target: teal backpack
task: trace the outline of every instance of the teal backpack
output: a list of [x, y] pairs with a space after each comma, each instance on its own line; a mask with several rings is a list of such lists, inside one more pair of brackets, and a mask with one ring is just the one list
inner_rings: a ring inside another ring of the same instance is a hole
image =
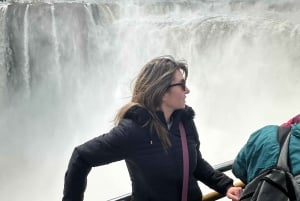
[[[265, 171], [259, 175], [246, 185], [240, 198], [240, 201], [300, 201], [300, 187], [295, 178], [290, 171], [288, 159], [288, 149], [290, 134], [290, 128], [286, 127], [279, 127], [277, 135], [280, 146], [280, 153], [276, 167], [269, 169]], [[300, 152], [299, 155], [300, 158]]]

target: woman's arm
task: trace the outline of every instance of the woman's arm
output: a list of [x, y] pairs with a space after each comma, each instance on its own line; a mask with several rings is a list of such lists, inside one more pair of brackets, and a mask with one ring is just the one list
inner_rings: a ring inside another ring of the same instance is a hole
[[132, 125], [130, 120], [123, 120], [118, 126], [114, 128], [108, 133], [97, 137], [75, 148], [70, 159], [69, 163], [68, 168], [65, 174], [65, 179], [63, 195], [63, 201], [82, 201], [84, 196], [84, 192], [86, 187], [87, 181], [87, 177], [92, 167], [98, 166], [125, 159], [127, 155], [132, 147], [130, 138], [131, 130], [129, 125]]
[[194, 173], [195, 178], [196, 178], [202, 182], [209, 187], [224, 195], [226, 195], [227, 190], [231, 187], [233, 186], [233, 180], [223, 173], [219, 171], [214, 169], [207, 161], [202, 158], [200, 151], [198, 151], [197, 158], [197, 165], [196, 169]]

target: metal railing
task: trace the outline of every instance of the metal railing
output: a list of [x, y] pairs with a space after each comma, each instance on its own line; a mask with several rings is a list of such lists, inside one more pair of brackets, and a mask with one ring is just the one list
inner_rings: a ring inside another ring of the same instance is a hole
[[[214, 201], [220, 199], [224, 197], [224, 195], [220, 194], [217, 192], [213, 191], [213, 192], [208, 193], [204, 195], [203, 196], [202, 201]], [[240, 181], [235, 183], [234, 182], [234, 186], [242, 187], [242, 188], [244, 187], [244, 183]]]
[[[213, 192], [208, 193], [204, 195], [203, 196], [202, 201], [214, 201], [220, 199], [224, 197], [224, 195], [220, 194], [217, 192], [213, 191]], [[221, 171], [221, 172], [225, 172], [228, 171], [232, 169], [233, 160], [229, 161], [227, 161], [225, 162], [214, 166], [215, 169]], [[119, 197], [108, 200], [109, 201], [130, 201], [131, 197], [131, 193], [130, 193], [123, 195]], [[234, 183], [234, 186], [244, 187], [244, 185], [241, 181]]]

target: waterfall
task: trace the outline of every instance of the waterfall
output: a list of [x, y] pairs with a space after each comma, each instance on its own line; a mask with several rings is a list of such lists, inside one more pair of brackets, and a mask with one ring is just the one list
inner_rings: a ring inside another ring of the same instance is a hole
[[[178, 59], [186, 59], [190, 72], [187, 84], [191, 91], [187, 98], [187, 104], [193, 107], [196, 113], [195, 121], [198, 128], [202, 155], [213, 165], [232, 159], [251, 133], [266, 124], [280, 124], [297, 114], [300, 82], [300, 3], [296, 0], [226, 0], [222, 1], [210, 0], [151, 0], [111, 1], [105, 0], [91, 1], [18, 1], [8, 0], [0, 3], [0, 167], [2, 171], [0, 178], [0, 200], [19, 201], [17, 200], [44, 201], [61, 200], [64, 174], [73, 148], [91, 138], [109, 131], [113, 126], [112, 121], [119, 108], [130, 99], [132, 81], [141, 67], [149, 60], [160, 55], [172, 55]], [[91, 201], [107, 200], [131, 192], [130, 181], [124, 162], [118, 162], [106, 166], [95, 168], [90, 172], [85, 198]]]
[[23, 49], [24, 57], [24, 66], [23, 68], [22, 75], [20, 75], [24, 78], [24, 82], [25, 88], [24, 90], [26, 94], [26, 98], [29, 98], [30, 94], [30, 68], [29, 61], [28, 38], [28, 11], [29, 5], [27, 4], [25, 9], [24, 20], [24, 32], [23, 30], [24, 36], [24, 45], [23, 43], [24, 51]]

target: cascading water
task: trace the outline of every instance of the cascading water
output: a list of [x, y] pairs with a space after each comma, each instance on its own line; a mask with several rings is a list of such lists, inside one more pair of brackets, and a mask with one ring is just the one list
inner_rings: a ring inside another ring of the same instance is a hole
[[[97, 135], [103, 134], [113, 126], [112, 121], [119, 107], [129, 100], [132, 80], [143, 64], [156, 56], [170, 54], [179, 59], [186, 59], [189, 65], [190, 73], [188, 84], [191, 91], [186, 102], [194, 108], [201, 142], [201, 150], [205, 158], [213, 164], [233, 159], [251, 132], [266, 124], [279, 124], [298, 113], [299, 104], [300, 70], [300, 5], [297, 1], [247, 0], [215, 1], [211, 0], [193, 1], [184, 0], [172, 1], [163, 0], [139, 1], [100, 1], [91, 2], [51, 1], [28, 1], [20, 2], [8, 1], [0, 3], [0, 167], [0, 200], [51, 201], [61, 199], [64, 173], [73, 147]], [[105, 200], [130, 192], [130, 182], [124, 163], [120, 162], [93, 169], [89, 176], [86, 200], [94, 201]]]

